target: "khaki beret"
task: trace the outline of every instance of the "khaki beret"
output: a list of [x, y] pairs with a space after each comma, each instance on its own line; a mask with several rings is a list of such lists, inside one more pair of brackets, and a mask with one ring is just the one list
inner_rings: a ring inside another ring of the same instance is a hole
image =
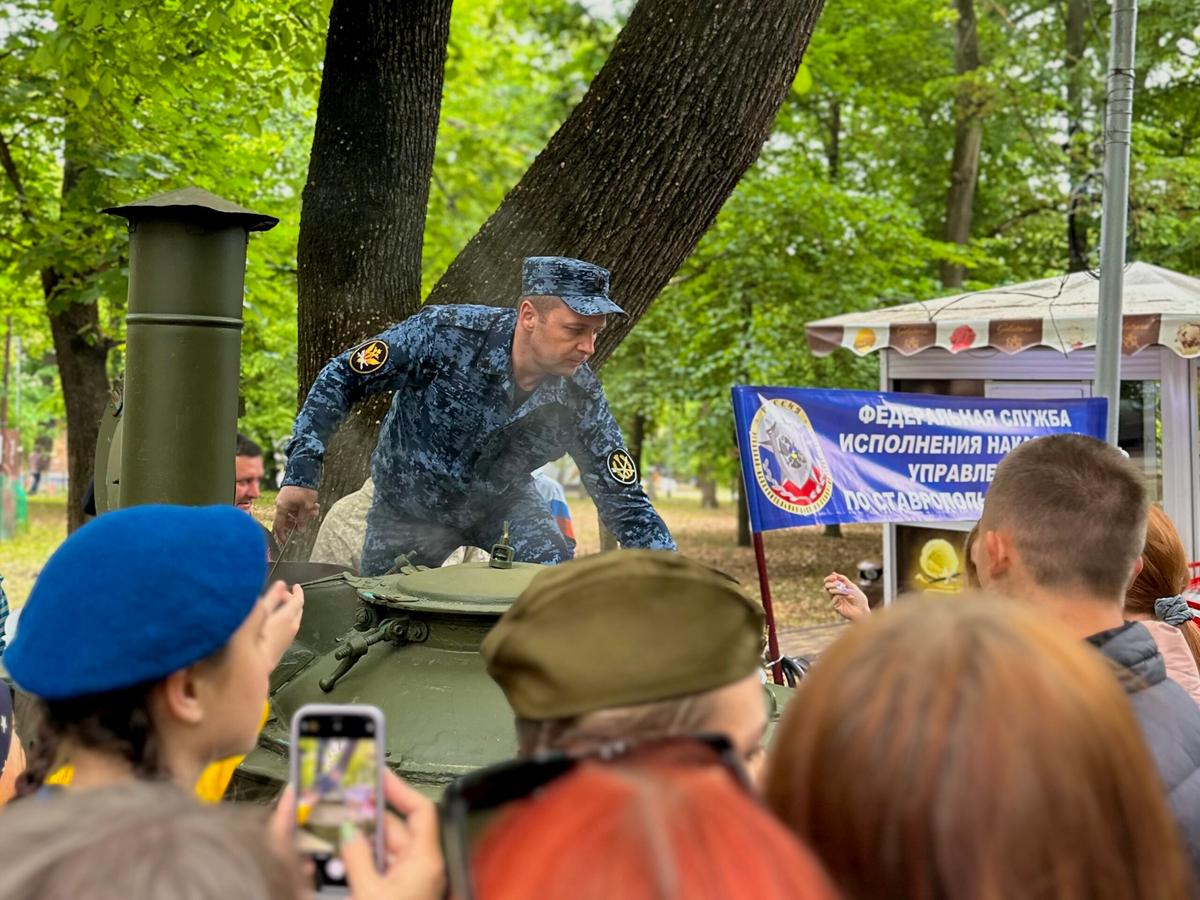
[[713, 690], [748, 676], [761, 666], [762, 611], [731, 578], [703, 564], [668, 551], [618, 550], [569, 561], [538, 574], [484, 639], [481, 649], [489, 670], [518, 716], [530, 719], [566, 718], [597, 710], [658, 701]]

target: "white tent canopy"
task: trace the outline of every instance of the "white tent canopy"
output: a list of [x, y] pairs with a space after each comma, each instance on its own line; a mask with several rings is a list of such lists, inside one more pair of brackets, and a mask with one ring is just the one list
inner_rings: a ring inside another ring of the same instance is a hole
[[[824, 356], [843, 346], [861, 356], [889, 347], [906, 356], [937, 346], [953, 353], [987, 346], [1011, 354], [1036, 346], [1047, 346], [1064, 353], [1095, 346], [1099, 283], [1091, 273], [1083, 272], [1014, 285], [832, 317], [807, 323], [808, 345], [817, 356]], [[1154, 344], [1169, 348], [1181, 357], [1200, 357], [1200, 279], [1144, 263], [1132, 263], [1124, 271], [1122, 350], [1128, 356]]]

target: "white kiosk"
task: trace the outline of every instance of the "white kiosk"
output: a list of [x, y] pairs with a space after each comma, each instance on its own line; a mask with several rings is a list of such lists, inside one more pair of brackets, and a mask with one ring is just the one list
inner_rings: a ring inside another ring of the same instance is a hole
[[[843, 348], [862, 356], [880, 352], [880, 389], [959, 396], [1039, 399], [1092, 396], [1099, 280], [1087, 272], [828, 318], [807, 324], [808, 344], [819, 357]], [[1128, 265], [1124, 277], [1119, 443], [1144, 469], [1152, 496], [1174, 521], [1193, 559], [1200, 559], [1200, 440], [1198, 436], [1197, 379], [1200, 368], [1200, 279], [1142, 263]], [[972, 522], [951, 525], [888, 525], [884, 533], [884, 597], [889, 603], [912, 577], [921, 548], [939, 531], [967, 532]]]

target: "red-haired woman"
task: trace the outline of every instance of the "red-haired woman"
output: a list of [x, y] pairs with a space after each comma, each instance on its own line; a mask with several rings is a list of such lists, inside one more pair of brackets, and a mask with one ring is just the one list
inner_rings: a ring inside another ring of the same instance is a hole
[[1164, 659], [1168, 676], [1187, 690], [1195, 700], [1200, 701], [1200, 628], [1194, 620], [1192, 610], [1182, 596], [1189, 582], [1189, 571], [1186, 550], [1172, 522], [1159, 506], [1151, 506], [1149, 511], [1146, 541], [1141, 560], [1141, 568], [1126, 594], [1125, 615], [1127, 619], [1140, 621], [1150, 631]]
[[770, 897], [816, 900], [836, 897], [819, 865], [707, 748], [684, 739], [641, 753], [626, 761], [586, 762], [529, 797], [505, 808], [488, 827], [472, 857], [476, 894], [479, 900], [526, 900], [530, 897], [579, 900], [669, 900], [759, 900]]

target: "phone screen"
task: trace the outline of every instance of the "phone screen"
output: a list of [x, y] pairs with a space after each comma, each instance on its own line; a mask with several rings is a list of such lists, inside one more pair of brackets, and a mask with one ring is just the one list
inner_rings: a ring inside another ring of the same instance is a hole
[[380, 808], [379, 785], [380, 750], [375, 720], [368, 716], [338, 713], [305, 715], [297, 722], [296, 755], [297, 850], [313, 861], [315, 888], [346, 885], [346, 873], [340, 855], [343, 824], [349, 824], [366, 837], [372, 847], [376, 847], [377, 816]]

